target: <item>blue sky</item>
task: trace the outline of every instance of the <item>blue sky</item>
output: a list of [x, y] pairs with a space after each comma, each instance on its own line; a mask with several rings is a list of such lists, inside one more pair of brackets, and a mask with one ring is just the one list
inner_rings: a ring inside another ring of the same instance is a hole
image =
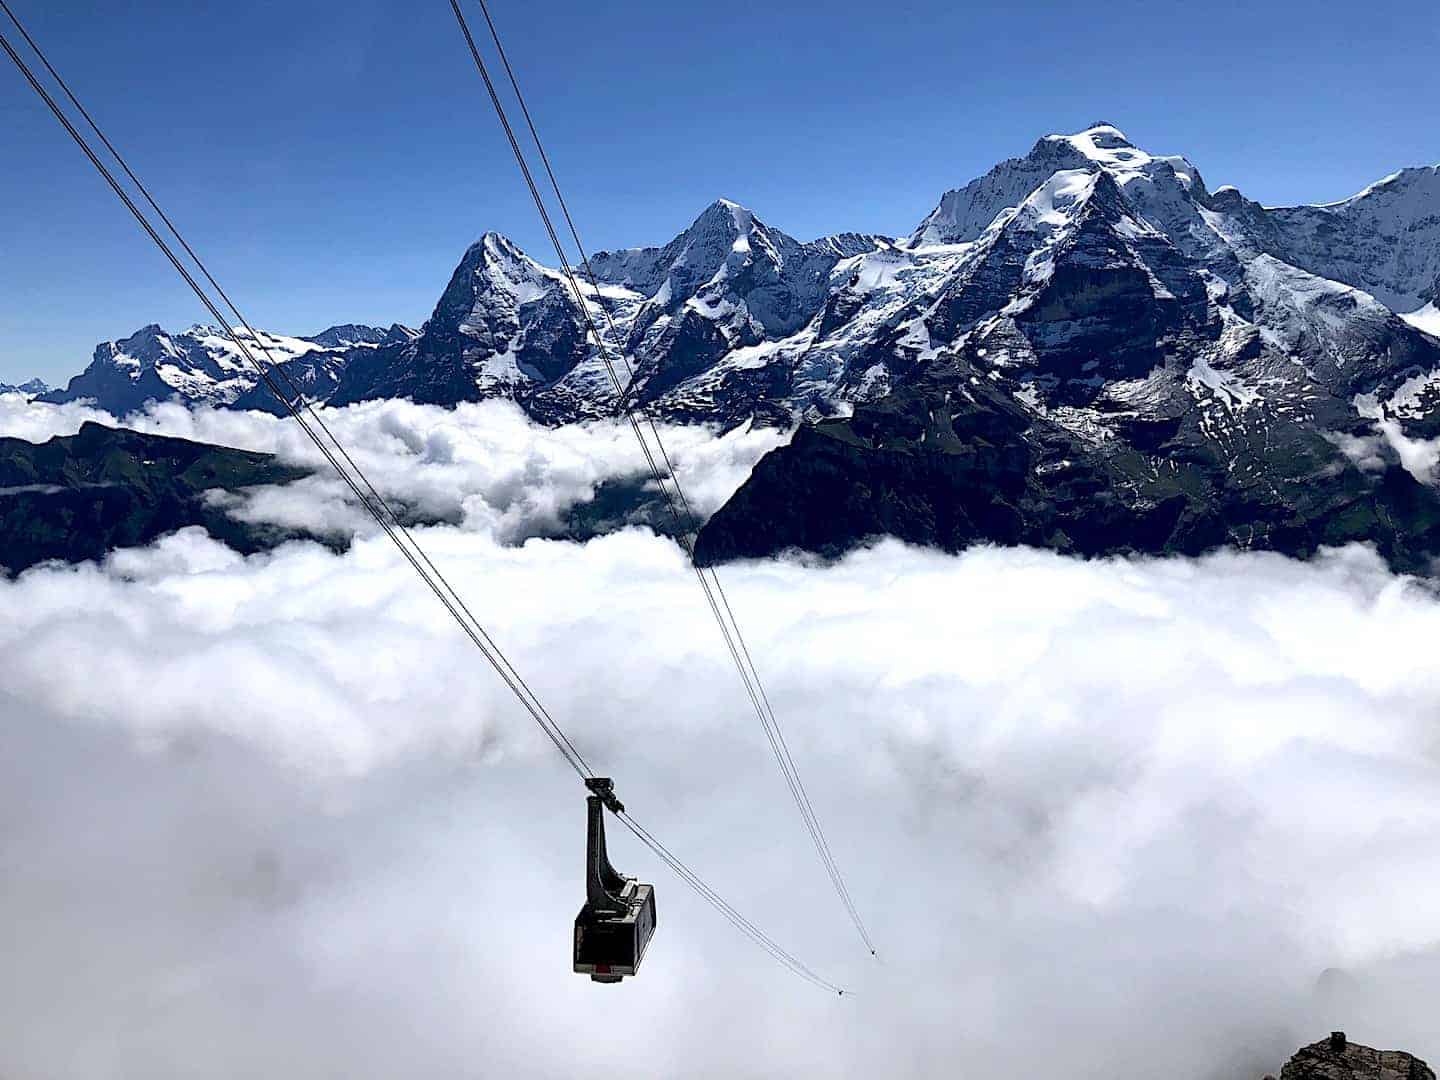
[[[1347, 3], [980, 3], [825, 0], [707, 3], [614, 0], [609, 4], [493, 0], [493, 8], [590, 249], [666, 241], [717, 195], [731, 197], [802, 240], [843, 229], [906, 233], [944, 191], [1029, 148], [1039, 135], [1110, 119], [1147, 150], [1190, 155], [1212, 187], [1229, 182], [1268, 204], [1339, 199], [1400, 166], [1440, 162], [1440, 9], [1430, 0], [1357, 7]], [[488, 228], [503, 232], [547, 262], [543, 236], [444, 0], [130, 0], [11, 0], [33, 32], [256, 324], [300, 334], [340, 321], [423, 322], [465, 245]], [[0, 82], [0, 381], [37, 375], [59, 382], [86, 364], [94, 344], [152, 322], [183, 328], [204, 314], [6, 61]]]

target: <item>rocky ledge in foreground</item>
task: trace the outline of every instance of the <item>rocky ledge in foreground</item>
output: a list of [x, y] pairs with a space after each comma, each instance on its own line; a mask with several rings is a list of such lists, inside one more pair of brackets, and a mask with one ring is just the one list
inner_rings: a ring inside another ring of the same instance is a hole
[[114, 548], [144, 544], [177, 529], [198, 524], [235, 549], [248, 554], [288, 538], [275, 530], [239, 523], [205, 497], [206, 492], [291, 482], [309, 471], [281, 464], [269, 455], [86, 423], [75, 436], [56, 437], [40, 445], [13, 438], [0, 438], [0, 568], [13, 574], [51, 558], [74, 561], [99, 558]]
[[1407, 1052], [1394, 1050], [1383, 1051], [1350, 1042], [1343, 1032], [1334, 1032], [1329, 1038], [1302, 1048], [1284, 1065], [1280, 1080], [1436, 1080], [1434, 1073], [1424, 1061]]

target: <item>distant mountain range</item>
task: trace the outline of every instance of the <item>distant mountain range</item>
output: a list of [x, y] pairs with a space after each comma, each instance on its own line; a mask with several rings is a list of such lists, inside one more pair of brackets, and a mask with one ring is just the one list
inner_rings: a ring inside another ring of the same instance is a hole
[[[721, 199], [665, 246], [596, 253], [582, 309], [562, 276], [491, 232], [467, 251], [422, 329], [341, 327], [314, 337], [267, 341], [313, 398], [341, 404], [389, 396], [442, 405], [505, 396], [546, 424], [614, 413], [617, 395], [586, 331], [593, 320], [634, 370], [633, 397], [659, 418], [720, 424], [810, 422], [788, 448], [773, 453], [701, 538], [706, 558], [767, 553], [790, 545], [833, 553], [880, 532], [956, 548], [983, 539], [1044, 544], [1071, 551], [1202, 550], [1225, 543], [1300, 551], [1351, 538], [1374, 539], [1399, 564], [1418, 567], [1440, 548], [1433, 490], [1400, 464], [1408, 440], [1440, 437], [1440, 167], [1405, 169], [1336, 204], [1267, 209], [1228, 186], [1211, 191], [1188, 158], [1148, 154], [1109, 123], [1040, 139], [1029, 152], [946, 194], [908, 237], [841, 234], [804, 244]], [[274, 409], [225, 341], [202, 327], [174, 336], [152, 327], [99, 347], [90, 368], [46, 400], [90, 399], [120, 413], [151, 397]]]
[[[283, 413], [284, 407], [262, 383], [235, 343], [222, 330], [198, 325], [174, 334], [152, 323], [126, 338], [98, 344], [89, 366], [63, 389], [41, 394], [39, 400], [56, 404], [86, 400], [118, 417], [141, 408], [148, 401], [179, 401], [188, 405], [209, 405]], [[415, 337], [417, 332], [397, 324], [387, 329], [344, 323], [310, 337], [292, 337], [260, 331], [258, 340], [243, 331], [241, 336], [256, 357], [273, 363], [308, 400], [323, 402], [333, 395], [349, 363], [359, 355]]]
[[39, 379], [32, 379], [20, 384], [12, 384], [0, 382], [0, 394], [9, 393], [17, 393], [33, 397], [49, 392], [50, 388], [45, 382]]
[[[879, 399], [910, 370], [998, 319], [1025, 329], [1046, 323], [1027, 298], [1044, 282], [1051, 250], [1086, 213], [1108, 204], [1136, 270], [1156, 280], [1148, 306], [1167, 332], [1184, 324], [1205, 340], [1238, 327], [1232, 315], [1276, 336], [1275, 347], [1302, 356], [1340, 340], [1393, 335], [1408, 348], [1423, 348], [1421, 330], [1440, 331], [1440, 169], [1404, 169], [1341, 203], [1265, 209], [1228, 186], [1210, 193], [1193, 163], [1135, 149], [1113, 125], [1098, 124], [1072, 136], [1045, 136], [1030, 152], [945, 195], [910, 236], [896, 239], [848, 232], [803, 244], [726, 199], [716, 201], [668, 245], [594, 254], [598, 290], [586, 286], [583, 311], [560, 273], [531, 258], [503, 236], [489, 232], [466, 252], [422, 330], [344, 324], [310, 337], [267, 336], [264, 343], [316, 400], [342, 404], [381, 396], [445, 405], [497, 396], [512, 398], [538, 419], [552, 423], [613, 412], [615, 394], [587, 333], [587, 315], [635, 367], [635, 397], [664, 418], [731, 423], [754, 417], [775, 423], [847, 413], [852, 404]], [[93, 399], [99, 407], [121, 414], [152, 398], [241, 407], [267, 407], [254, 376], [221, 333], [201, 326], [176, 335], [149, 325], [127, 338], [99, 345], [89, 367], [49, 400]], [[1152, 335], [1173, 361], [1194, 358], [1193, 342]], [[997, 256], [1014, 255], [1012, 272], [997, 273]], [[1177, 324], [1168, 311], [1187, 309]]]

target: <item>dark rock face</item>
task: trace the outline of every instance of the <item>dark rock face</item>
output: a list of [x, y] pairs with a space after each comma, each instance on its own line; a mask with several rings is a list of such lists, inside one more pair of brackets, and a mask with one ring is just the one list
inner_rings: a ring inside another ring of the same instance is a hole
[[306, 475], [308, 471], [278, 464], [268, 455], [109, 428], [87, 422], [75, 436], [54, 438], [41, 445], [0, 437], [0, 567], [13, 574], [50, 558], [72, 561], [98, 558], [114, 548], [144, 544], [166, 533], [192, 525], [204, 526], [212, 535], [243, 553], [253, 552], [290, 537], [244, 524], [207, 502], [204, 493], [218, 489], [232, 491], [258, 485], [286, 483]]
[[1349, 1042], [1343, 1033], [1336, 1032], [1329, 1038], [1302, 1048], [1293, 1055], [1282, 1070], [1280, 1080], [1435, 1080], [1435, 1074], [1424, 1061], [1404, 1051], [1390, 1050], [1381, 1051]]
[[695, 552], [702, 563], [767, 556], [792, 548], [834, 557], [865, 541], [887, 536], [955, 552], [975, 543], [1024, 544], [1089, 556], [1124, 553], [1196, 555], [1223, 545], [1301, 555], [1353, 540], [1373, 541], [1394, 567], [1424, 573], [1440, 549], [1440, 499], [1388, 455], [1361, 466], [1338, 454], [1331, 439], [1307, 425], [1273, 425], [1235, 432], [1235, 439], [1219, 445], [1204, 431], [1205, 417], [1186, 407], [1181, 373], [1163, 366], [1149, 376], [1155, 398], [1143, 413], [1104, 395], [1086, 409], [1111, 436], [1097, 443], [1052, 420], [1036, 416], [1007, 386], [971, 361], [940, 366], [848, 419], [826, 421], [800, 429], [790, 444], [767, 455], [732, 499], [702, 528]]
[[[555, 539], [564, 539], [582, 542], [626, 528], [637, 526], [647, 528], [659, 535], [676, 537], [680, 529], [663, 496], [648, 477], [638, 478], [609, 479], [598, 485], [592, 498], [575, 504], [567, 510], [557, 529], [540, 534]], [[524, 542], [525, 536], [514, 537], [517, 542]]]

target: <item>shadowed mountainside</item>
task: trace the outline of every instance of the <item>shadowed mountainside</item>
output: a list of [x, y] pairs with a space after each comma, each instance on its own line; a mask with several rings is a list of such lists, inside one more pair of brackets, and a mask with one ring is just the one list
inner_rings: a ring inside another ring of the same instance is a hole
[[57, 437], [39, 445], [12, 438], [0, 438], [0, 566], [13, 574], [50, 558], [74, 561], [99, 558], [114, 548], [146, 544], [165, 533], [197, 524], [236, 550], [249, 554], [294, 535], [237, 521], [207, 497], [205, 493], [291, 482], [309, 471], [277, 463], [272, 456], [86, 423], [75, 436]]

